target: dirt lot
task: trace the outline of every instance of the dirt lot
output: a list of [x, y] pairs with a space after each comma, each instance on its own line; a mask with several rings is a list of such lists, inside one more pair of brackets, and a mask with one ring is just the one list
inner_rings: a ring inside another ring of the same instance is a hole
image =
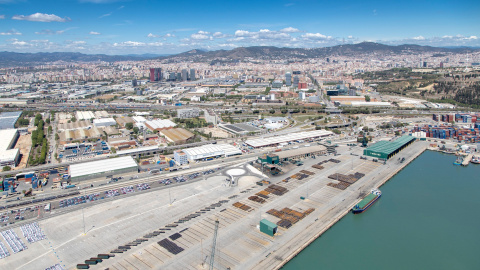
[[209, 132], [212, 132], [212, 137], [224, 138], [228, 138], [232, 136], [227, 132], [219, 128], [204, 128], [202, 133], [209, 134]]
[[27, 163], [31, 147], [31, 134], [26, 134], [28, 135], [24, 135], [20, 136], [15, 147], [20, 149], [20, 152], [22, 156], [19, 165], [14, 169], [18, 169], [25, 168]]

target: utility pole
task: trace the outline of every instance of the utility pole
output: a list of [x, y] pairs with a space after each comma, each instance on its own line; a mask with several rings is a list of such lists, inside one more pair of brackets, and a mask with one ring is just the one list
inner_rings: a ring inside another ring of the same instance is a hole
[[215, 222], [215, 226], [213, 238], [212, 248], [210, 260], [210, 265], [209, 269], [212, 270], [213, 270], [214, 266], [214, 259], [216, 244], [217, 235], [218, 231], [219, 223], [218, 218]]

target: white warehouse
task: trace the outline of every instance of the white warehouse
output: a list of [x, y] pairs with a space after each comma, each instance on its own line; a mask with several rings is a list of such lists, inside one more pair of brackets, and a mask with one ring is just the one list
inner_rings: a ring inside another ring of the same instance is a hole
[[93, 122], [94, 126], [97, 127], [102, 127], [113, 126], [117, 124], [115, 120], [116, 119], [110, 118], [102, 118], [100, 119], [94, 119]]
[[226, 157], [237, 155], [241, 155], [243, 153], [239, 149], [229, 144], [210, 144], [203, 146], [185, 149], [181, 150], [186, 154], [189, 161], [204, 160], [211, 158]]
[[15, 145], [19, 137], [18, 129], [6, 129], [4, 130], [0, 130], [0, 165], [1, 167], [5, 166], [9, 166], [14, 167], [19, 163], [20, 153], [19, 149], [12, 149]]

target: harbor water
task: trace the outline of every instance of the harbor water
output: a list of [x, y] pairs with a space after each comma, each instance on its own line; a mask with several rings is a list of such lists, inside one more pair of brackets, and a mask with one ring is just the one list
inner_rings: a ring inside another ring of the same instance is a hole
[[420, 156], [381, 187], [382, 197], [364, 213], [356, 215], [349, 213], [282, 268], [286, 270], [309, 269], [422, 269], [480, 269], [480, 165], [471, 164], [466, 167], [452, 165], [456, 156], [427, 151]]

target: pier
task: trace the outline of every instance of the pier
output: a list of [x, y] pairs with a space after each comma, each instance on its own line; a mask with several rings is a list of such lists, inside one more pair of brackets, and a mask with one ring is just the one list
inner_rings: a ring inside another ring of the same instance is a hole
[[463, 166], [467, 166], [470, 162], [473, 157], [473, 153], [471, 153], [467, 155], [463, 160], [461, 165]]

